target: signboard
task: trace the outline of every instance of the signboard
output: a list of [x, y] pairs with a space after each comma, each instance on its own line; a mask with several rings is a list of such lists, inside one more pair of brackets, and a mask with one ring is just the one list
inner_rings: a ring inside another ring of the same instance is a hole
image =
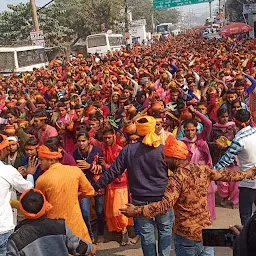
[[252, 14], [256, 13], [256, 3], [251, 3], [253, 4], [243, 4], [243, 14]]
[[43, 31], [32, 31], [30, 34], [30, 38], [33, 44], [39, 46], [43, 46], [44, 48], [45, 44], [44, 38], [43, 34]]
[[129, 31], [131, 36], [132, 42], [132, 43], [139, 42], [137, 43], [142, 43], [144, 39], [145, 41], [146, 39], [146, 29], [145, 25], [141, 25], [137, 26], [130, 26]]
[[198, 4], [208, 2], [212, 2], [213, 0], [181, 0], [153, 0], [153, 8], [171, 8], [185, 5]]
[[130, 42], [129, 42], [130, 44], [135, 43], [142, 43], [144, 39], [145, 41], [146, 39], [146, 19], [140, 19], [138, 20], [134, 20], [130, 22], [129, 30], [130, 38], [129, 36]]
[[146, 26], [146, 19], [139, 19], [141, 20], [137, 20], [131, 21], [130, 25], [133, 26]]

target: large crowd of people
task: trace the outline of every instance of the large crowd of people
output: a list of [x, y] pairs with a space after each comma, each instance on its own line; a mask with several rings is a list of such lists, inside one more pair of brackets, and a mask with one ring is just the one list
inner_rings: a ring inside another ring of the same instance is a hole
[[[210, 226], [216, 218], [215, 197], [218, 192], [223, 207], [229, 205], [239, 209], [242, 225], [247, 224], [252, 215], [252, 206], [256, 201], [256, 181], [254, 181], [256, 160], [256, 39], [225, 38], [217, 41], [208, 41], [201, 38], [193, 30], [161, 42], [156, 42], [149, 46], [135, 46], [131, 49], [109, 52], [103, 56], [96, 55], [84, 56], [80, 54], [69, 58], [59, 57], [50, 62], [47, 67], [24, 73], [0, 77], [0, 255], [31, 255], [33, 251], [39, 253], [33, 255], [95, 255], [95, 244], [103, 242], [105, 222], [108, 231], [120, 233], [120, 244], [124, 246], [129, 242], [127, 226], [133, 226], [136, 236], [129, 241], [136, 243], [140, 237], [144, 256], [170, 256], [173, 224], [176, 256], [201, 256], [214, 255], [214, 248], [204, 247], [202, 241], [202, 228]], [[97, 230], [93, 229], [91, 222], [93, 214], [96, 220]], [[158, 233], [158, 247], [156, 246], [155, 227]], [[54, 219], [65, 219], [62, 223]], [[14, 203], [20, 198], [19, 204]]]

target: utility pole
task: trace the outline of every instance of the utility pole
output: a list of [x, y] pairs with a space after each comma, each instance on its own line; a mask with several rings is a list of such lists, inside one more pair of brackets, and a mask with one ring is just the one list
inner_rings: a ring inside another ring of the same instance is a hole
[[124, 0], [125, 8], [125, 33], [126, 45], [128, 45], [129, 28], [128, 19], [128, 5], [127, 0]]
[[152, 26], [152, 35], [155, 31], [155, 27], [154, 18], [154, 9], [151, 16]]
[[37, 12], [37, 6], [36, 8], [35, 0], [30, 0], [32, 15], [32, 19], [33, 23], [34, 31], [39, 31], [39, 26]]
[[225, 24], [226, 24], [228, 20], [227, 13], [226, 4], [226, 0], [224, 0], [224, 8], [223, 6], [224, 16]]
[[189, 9], [188, 18], [188, 28], [191, 29], [191, 19], [192, 11], [193, 10]]
[[212, 5], [212, 0], [209, 0], [209, 8], [210, 16], [210, 20], [212, 17], [212, 7], [211, 3]]

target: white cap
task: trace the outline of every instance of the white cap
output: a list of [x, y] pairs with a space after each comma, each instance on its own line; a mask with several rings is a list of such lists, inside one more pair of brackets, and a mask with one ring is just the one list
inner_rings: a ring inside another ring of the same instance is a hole
[[13, 141], [18, 142], [18, 137], [16, 136], [11, 136], [7, 138], [9, 142], [10, 141]]

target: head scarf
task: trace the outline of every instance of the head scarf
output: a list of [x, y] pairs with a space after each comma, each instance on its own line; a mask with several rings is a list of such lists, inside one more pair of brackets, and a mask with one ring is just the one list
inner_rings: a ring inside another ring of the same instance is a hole
[[164, 148], [164, 155], [168, 157], [172, 157], [184, 160], [187, 159], [189, 153], [187, 147], [185, 143], [176, 139], [173, 135], [169, 135], [166, 140]]
[[103, 149], [104, 147], [104, 155], [106, 163], [110, 165], [114, 162], [121, 150], [121, 148], [116, 142], [116, 136], [115, 134], [111, 136], [115, 137], [114, 138], [114, 143], [110, 146], [108, 146], [104, 144]]
[[8, 146], [9, 146], [9, 142], [7, 138], [7, 136], [0, 134], [1, 137], [2, 135], [3, 140], [0, 144], [0, 150], [2, 150]]
[[62, 150], [60, 149], [59, 148], [58, 152], [54, 152], [50, 151], [50, 149], [44, 145], [40, 146], [39, 145], [38, 153], [38, 157], [44, 159], [52, 159], [56, 160], [57, 159], [61, 159], [62, 157], [62, 153], [61, 155]]
[[[155, 133], [156, 119], [151, 116], [143, 116], [136, 120], [136, 127], [138, 135], [144, 137], [142, 143], [149, 146], [157, 147], [161, 144], [161, 140], [159, 136]], [[139, 119], [140, 121], [141, 119], [145, 119], [148, 121], [145, 123], [139, 123]]]
[[46, 199], [44, 195], [40, 190], [34, 189], [33, 190], [33, 191], [41, 194], [43, 198], [44, 202], [41, 210], [37, 213], [31, 213], [26, 211], [23, 207], [21, 202], [24, 197], [25, 197], [28, 192], [30, 192], [30, 188], [29, 190], [24, 191], [20, 198], [19, 205], [20, 210], [24, 215], [27, 219], [37, 219], [41, 217], [46, 214], [47, 214], [47, 212], [51, 210], [53, 207]]
[[17, 144], [18, 142], [18, 138], [15, 136], [10, 136], [7, 138], [9, 142], [9, 145], [13, 144]]

